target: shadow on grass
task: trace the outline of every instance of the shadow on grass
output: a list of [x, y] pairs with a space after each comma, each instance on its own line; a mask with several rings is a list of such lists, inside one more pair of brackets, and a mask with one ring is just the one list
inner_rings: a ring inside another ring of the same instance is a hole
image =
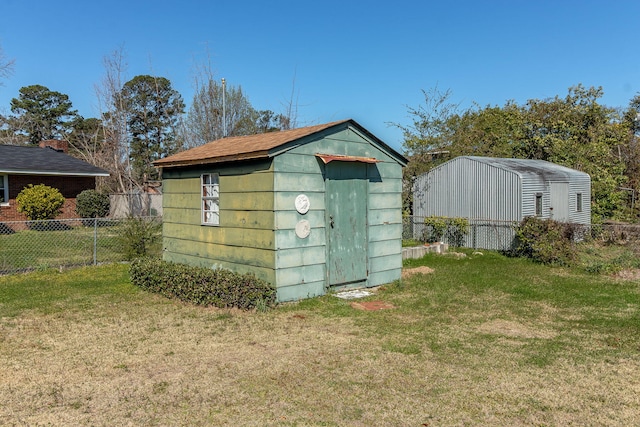
[[13, 229], [6, 224], [0, 222], [0, 235], [7, 235], [14, 234], [15, 232]]
[[51, 221], [28, 221], [27, 224], [30, 230], [39, 231], [67, 231], [72, 229], [72, 227], [65, 223], [58, 221], [53, 220]]

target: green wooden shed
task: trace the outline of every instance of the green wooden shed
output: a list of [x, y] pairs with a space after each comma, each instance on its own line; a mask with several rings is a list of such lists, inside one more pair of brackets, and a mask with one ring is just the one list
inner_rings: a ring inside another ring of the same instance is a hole
[[241, 137], [227, 137], [154, 162], [161, 169], [163, 186], [163, 236], [164, 260], [214, 268], [223, 268], [242, 273], [250, 272], [276, 286], [278, 301], [290, 301], [324, 294], [331, 289], [377, 286], [400, 278], [402, 265], [401, 245], [402, 229], [401, 199], [402, 169], [407, 160], [352, 119], [296, 129]]

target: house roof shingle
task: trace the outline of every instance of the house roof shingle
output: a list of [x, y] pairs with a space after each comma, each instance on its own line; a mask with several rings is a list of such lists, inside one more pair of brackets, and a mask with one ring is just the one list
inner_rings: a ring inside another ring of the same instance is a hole
[[406, 163], [406, 159], [371, 134], [351, 119], [347, 119], [313, 126], [246, 136], [232, 137], [221, 139], [187, 150], [154, 162], [154, 166], [167, 167], [205, 164], [272, 157], [274, 149], [287, 144], [337, 126], [345, 126], [354, 125], [399, 158], [400, 161]]
[[0, 145], [0, 173], [28, 174], [33, 175], [58, 175], [81, 176], [109, 176], [108, 172], [89, 163], [66, 154], [47, 148], [11, 145]]

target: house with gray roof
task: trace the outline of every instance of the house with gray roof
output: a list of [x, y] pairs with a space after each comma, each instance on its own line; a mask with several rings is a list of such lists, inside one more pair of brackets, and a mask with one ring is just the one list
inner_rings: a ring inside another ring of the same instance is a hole
[[68, 144], [64, 141], [51, 140], [42, 142], [39, 147], [11, 145], [0, 145], [0, 221], [25, 220], [26, 218], [16, 210], [15, 197], [29, 184], [37, 185], [42, 184], [58, 189], [66, 199], [59, 218], [75, 218], [75, 200], [77, 195], [85, 189], [95, 189], [96, 177], [104, 177], [109, 176], [109, 172], [67, 154]]

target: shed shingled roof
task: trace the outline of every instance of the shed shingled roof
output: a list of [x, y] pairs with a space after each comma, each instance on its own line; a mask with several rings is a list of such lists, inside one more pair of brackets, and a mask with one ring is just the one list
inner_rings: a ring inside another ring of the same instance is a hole
[[0, 173], [5, 173], [39, 175], [95, 176], [109, 176], [108, 172], [89, 163], [53, 149], [28, 146], [8, 145], [0, 145]]
[[265, 133], [253, 135], [223, 138], [173, 155], [153, 162], [156, 167], [169, 167], [228, 162], [273, 157], [274, 150], [287, 144], [313, 135], [334, 127], [353, 125], [373, 139], [393, 155], [397, 157], [400, 163], [406, 164], [407, 160], [369, 132], [351, 119], [288, 130]]

